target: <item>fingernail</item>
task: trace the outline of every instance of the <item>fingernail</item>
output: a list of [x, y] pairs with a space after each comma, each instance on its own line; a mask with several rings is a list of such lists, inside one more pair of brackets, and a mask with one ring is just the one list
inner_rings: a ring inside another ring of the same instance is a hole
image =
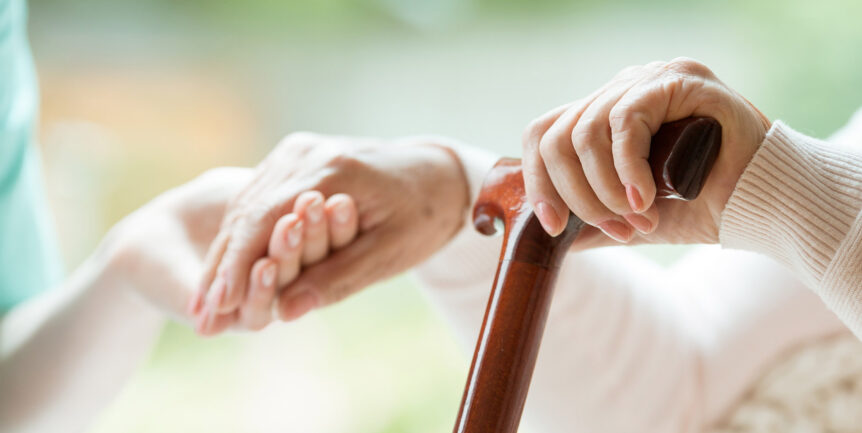
[[276, 267], [274, 263], [268, 263], [264, 268], [262, 272], [261, 279], [262, 285], [265, 287], [271, 287], [274, 283], [276, 275]]
[[335, 206], [334, 213], [335, 221], [340, 224], [346, 224], [351, 216], [351, 206], [349, 206], [349, 203], [341, 202]]
[[629, 204], [633, 211], [640, 213], [644, 211], [643, 206], [643, 200], [637, 188], [630, 184], [626, 184], [625, 189]]
[[598, 227], [607, 235], [617, 241], [623, 243], [627, 243], [630, 239], [632, 235], [631, 230], [624, 224], [615, 220], [609, 220], [599, 224]]
[[556, 234], [560, 225], [560, 219], [552, 207], [545, 202], [541, 201], [536, 204], [535, 210], [537, 217], [545, 230], [549, 233]]
[[292, 248], [297, 248], [302, 240], [303, 234], [303, 225], [301, 221], [300, 221], [288, 230], [287, 237], [288, 246]]
[[204, 295], [204, 291], [198, 289], [190, 298], [187, 305], [186, 312], [189, 316], [193, 316], [197, 314], [201, 308]]
[[306, 213], [310, 222], [313, 223], [318, 223], [322, 219], [323, 215], [323, 202], [321, 198], [317, 197], [308, 207]]
[[652, 223], [649, 219], [642, 215], [634, 213], [624, 215], [624, 218], [634, 227], [640, 232], [644, 234], [650, 233], [652, 229]]
[[225, 294], [226, 290], [226, 281], [222, 276], [218, 276], [213, 283], [210, 291], [208, 292], [206, 300], [206, 306], [211, 310], [215, 310], [221, 303], [221, 301]]
[[318, 299], [316, 295], [310, 291], [305, 291], [288, 300], [287, 304], [280, 314], [283, 321], [292, 321], [304, 315], [316, 307], [318, 303]]
[[200, 336], [206, 336], [206, 325], [208, 321], [209, 311], [204, 307], [201, 311], [201, 313], [196, 319], [194, 328], [196, 333]]

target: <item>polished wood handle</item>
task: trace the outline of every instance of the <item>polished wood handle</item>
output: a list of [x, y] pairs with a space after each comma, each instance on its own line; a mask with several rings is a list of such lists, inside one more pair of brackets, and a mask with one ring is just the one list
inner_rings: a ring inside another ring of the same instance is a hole
[[[563, 256], [584, 225], [580, 218], [570, 215], [567, 226], [559, 236], [552, 237], [544, 231], [526, 200], [520, 160], [505, 158], [497, 163], [486, 179], [474, 208], [473, 216], [475, 228], [486, 235], [496, 232], [495, 221], [503, 221], [504, 237], [500, 260], [471, 365], [455, 427], [454, 433], [513, 433], [517, 431], [529, 387], [552, 297], [553, 287]], [[717, 157], [721, 142], [721, 125], [710, 117], [692, 117], [664, 124], [653, 137], [649, 159], [657, 186], [657, 197], [691, 200], [697, 197]]]

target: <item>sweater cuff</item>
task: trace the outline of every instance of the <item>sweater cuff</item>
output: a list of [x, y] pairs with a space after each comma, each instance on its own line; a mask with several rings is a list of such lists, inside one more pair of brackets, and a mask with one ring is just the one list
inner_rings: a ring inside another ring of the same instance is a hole
[[452, 149], [458, 157], [464, 170], [469, 186], [470, 201], [471, 205], [477, 200], [480, 191], [486, 177], [495, 164], [500, 158], [500, 156], [481, 148], [466, 145], [462, 143], [454, 142], [449, 142], [444, 144]]
[[846, 297], [847, 293], [826, 293], [830, 284], [824, 284], [827, 273], [850, 247], [856, 247], [859, 243], [847, 245], [848, 237], [859, 231], [858, 220], [862, 203], [862, 155], [806, 136], [793, 130], [780, 121], [776, 121], [741, 177], [722, 214], [719, 236], [723, 247], [748, 250], [763, 253], [788, 265], [807, 286], [818, 291], [833, 308], [845, 301], [829, 297]]

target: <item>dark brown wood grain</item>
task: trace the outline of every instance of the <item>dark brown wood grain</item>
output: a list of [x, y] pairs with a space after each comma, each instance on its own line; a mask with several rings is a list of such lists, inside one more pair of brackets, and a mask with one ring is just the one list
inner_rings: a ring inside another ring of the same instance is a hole
[[[551, 301], [555, 279], [564, 255], [585, 223], [571, 214], [566, 228], [560, 236], [552, 237], [544, 231], [526, 200], [520, 160], [506, 158], [498, 162], [486, 179], [474, 208], [474, 225], [483, 234], [494, 234], [496, 220], [503, 221], [504, 237], [500, 260], [471, 365], [454, 431], [458, 433], [513, 433], [517, 431], [528, 391]], [[652, 140], [650, 159], [660, 198], [694, 199], [700, 191], [717, 156], [721, 141], [721, 126], [712, 118], [688, 118], [663, 125]]]

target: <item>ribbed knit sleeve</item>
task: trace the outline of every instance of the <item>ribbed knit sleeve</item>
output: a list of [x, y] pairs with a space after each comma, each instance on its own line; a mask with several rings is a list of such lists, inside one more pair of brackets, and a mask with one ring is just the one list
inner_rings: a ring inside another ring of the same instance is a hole
[[724, 247], [743, 249], [763, 253], [789, 266], [805, 284], [819, 294], [826, 304], [838, 314], [857, 336], [862, 337], [862, 212], [862, 148], [828, 143], [808, 137], [777, 121], [769, 131], [764, 141], [740, 179], [723, 213], [719, 239]]

